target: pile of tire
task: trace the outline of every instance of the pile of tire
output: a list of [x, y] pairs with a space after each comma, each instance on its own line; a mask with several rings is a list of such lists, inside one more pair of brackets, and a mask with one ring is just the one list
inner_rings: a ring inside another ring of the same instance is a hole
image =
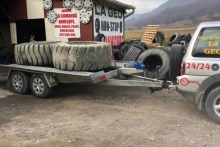
[[[126, 54], [128, 55], [127, 53], [131, 50], [135, 50], [135, 49], [140, 51], [137, 56], [133, 56], [133, 58], [128, 58], [133, 61], [137, 61], [138, 58], [136, 57], [138, 56], [143, 52], [147, 50], [148, 48], [147, 44], [138, 39], [133, 39], [129, 41], [124, 41], [119, 44], [118, 49], [117, 55], [114, 57], [118, 60], [122, 60], [126, 59]], [[157, 43], [161, 46], [163, 45], [165, 40], [165, 36], [163, 32], [159, 30], [155, 36], [154, 40], [153, 38], [153, 43]], [[133, 54], [135, 53], [133, 52], [132, 52]]]
[[171, 46], [175, 44], [181, 44], [186, 45], [184, 44], [189, 44], [189, 42], [190, 42], [192, 37], [190, 33], [182, 34], [182, 35], [179, 33], [175, 33], [169, 38], [168, 45]]
[[26, 43], [15, 45], [14, 51], [16, 63], [22, 65], [38, 66], [53, 67], [60, 70], [69, 71], [96, 71], [104, 69], [110, 67], [112, 63], [111, 57], [112, 53], [112, 48], [110, 44], [102, 42], [67, 42], [69, 43], [63, 42], [35, 42], [31, 43]]

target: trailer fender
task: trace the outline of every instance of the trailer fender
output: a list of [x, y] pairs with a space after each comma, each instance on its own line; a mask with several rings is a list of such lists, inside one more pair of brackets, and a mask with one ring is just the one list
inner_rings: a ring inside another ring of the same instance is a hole
[[203, 109], [203, 105], [206, 99], [206, 97], [209, 93], [209, 91], [213, 89], [216, 86], [220, 84], [220, 74], [216, 74], [216, 75], [211, 76], [204, 80], [201, 85], [197, 91], [196, 97], [195, 101], [201, 111]]

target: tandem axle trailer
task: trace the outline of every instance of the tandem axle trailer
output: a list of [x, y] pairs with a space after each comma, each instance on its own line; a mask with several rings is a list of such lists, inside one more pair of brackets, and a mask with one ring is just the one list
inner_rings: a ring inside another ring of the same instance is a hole
[[60, 83], [74, 83], [87, 84], [112, 86], [137, 87], [146, 87], [149, 91], [151, 93], [156, 90], [161, 90], [164, 88], [176, 88], [171, 81], [164, 82], [163, 80], [146, 78], [144, 75], [146, 71], [145, 69], [141, 69], [136, 66], [140, 66], [141, 63], [130, 61], [132, 62], [116, 62], [109, 68], [101, 71], [93, 72], [64, 71], [53, 68], [47, 67], [31, 66], [14, 64], [4, 65], [0, 65], [0, 81], [7, 81], [7, 86], [11, 87], [16, 93], [21, 94], [26, 94], [30, 89], [35, 97], [42, 98], [47, 98], [50, 94], [52, 92], [52, 88]]

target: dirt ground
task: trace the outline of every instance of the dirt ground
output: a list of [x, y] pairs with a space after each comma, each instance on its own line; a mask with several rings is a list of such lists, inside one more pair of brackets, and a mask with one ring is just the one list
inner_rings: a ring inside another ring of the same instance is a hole
[[0, 83], [0, 147], [59, 147], [63, 146], [72, 147], [174, 147], [197, 146], [220, 147], [219, 137], [220, 133], [220, 125], [215, 124], [206, 114], [204, 111], [199, 111], [196, 105], [182, 98], [179, 94], [175, 92], [171, 94], [165, 90], [161, 92], [157, 92], [151, 95], [147, 94], [145, 88], [132, 88], [91, 86], [73, 85], [61, 85], [55, 88], [53, 94], [50, 99], [43, 100], [35, 98], [31, 94], [23, 96], [15, 94], [5, 86], [5, 83]]

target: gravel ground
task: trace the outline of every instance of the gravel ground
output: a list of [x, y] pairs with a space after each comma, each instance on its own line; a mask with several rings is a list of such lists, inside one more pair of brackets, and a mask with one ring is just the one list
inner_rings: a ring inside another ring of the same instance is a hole
[[207, 115], [204, 111], [200, 111], [194, 104], [184, 99], [177, 93], [168, 93], [166, 90], [149, 95], [144, 88], [103, 87], [99, 86], [65, 85], [61, 85], [55, 88], [51, 98], [43, 100], [36, 98], [31, 95], [20, 95], [14, 94], [11, 90], [6, 88], [5, 83], [0, 83], [0, 146], [3, 147], [57, 147], [65, 146], [69, 147], [178, 147], [195, 146], [220, 147], [219, 137], [220, 133], [220, 125], [215, 124]]

